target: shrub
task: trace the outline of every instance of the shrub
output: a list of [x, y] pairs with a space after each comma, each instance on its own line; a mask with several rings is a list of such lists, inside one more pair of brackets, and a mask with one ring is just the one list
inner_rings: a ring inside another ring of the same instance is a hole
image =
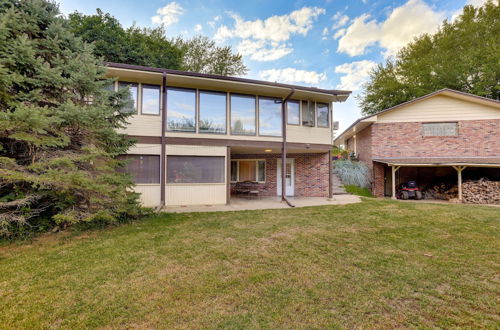
[[371, 178], [370, 172], [368, 167], [363, 163], [358, 161], [344, 160], [339, 160], [334, 162], [334, 171], [340, 178], [340, 179], [344, 185], [354, 185], [363, 188], [370, 188]]

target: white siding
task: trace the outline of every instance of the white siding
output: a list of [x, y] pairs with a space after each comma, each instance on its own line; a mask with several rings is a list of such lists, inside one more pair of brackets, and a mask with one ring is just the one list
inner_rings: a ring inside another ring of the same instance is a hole
[[226, 203], [226, 195], [227, 191], [225, 182], [220, 184], [167, 184], [166, 189], [166, 205], [201, 205], [224, 204]]
[[331, 129], [329, 128], [308, 127], [302, 126], [295, 126], [287, 125], [287, 142], [296, 143], [301, 143], [324, 144], [332, 144], [332, 138]]
[[160, 189], [161, 189], [159, 184], [156, 185], [152, 184], [148, 185], [144, 184], [138, 184], [134, 186], [134, 191], [141, 194], [140, 199], [143, 205], [143, 206], [150, 207], [155, 207], [159, 205], [160, 203]]
[[471, 120], [496, 119], [500, 119], [500, 109], [459, 99], [441, 95], [437, 95], [412, 104], [383, 113], [379, 114], [377, 122], [381, 123], [396, 122], [431, 122], [448, 121]]
[[161, 153], [161, 145], [159, 144], [140, 144], [138, 143], [130, 148], [128, 152], [128, 154], [144, 155], [160, 155]]

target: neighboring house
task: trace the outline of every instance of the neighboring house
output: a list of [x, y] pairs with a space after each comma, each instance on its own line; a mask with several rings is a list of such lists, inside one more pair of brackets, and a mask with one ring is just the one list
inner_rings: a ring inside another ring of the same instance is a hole
[[[282, 147], [286, 146], [285, 187], [287, 196], [310, 196], [331, 197], [331, 173], [330, 169], [332, 140], [332, 102], [346, 101], [349, 91], [328, 90], [230, 77], [113, 63], [106, 63], [108, 76], [118, 79], [114, 87], [129, 87], [135, 103], [123, 110], [134, 112], [124, 132], [138, 141], [125, 157], [129, 160], [128, 169], [135, 179], [135, 190], [141, 193], [142, 203], [148, 206], [171, 205], [215, 204], [229, 203], [231, 196], [239, 182], [251, 182], [252, 190], [263, 196], [281, 196], [281, 169]], [[282, 102], [288, 95], [287, 111], [284, 140], [282, 125]]]
[[452, 181], [459, 186], [459, 199], [461, 199], [461, 180], [466, 179], [488, 178], [500, 181], [500, 102], [498, 101], [448, 89], [438, 91], [360, 119], [355, 122], [334, 140], [334, 144], [338, 146], [342, 145], [355, 152], [360, 161], [364, 162], [372, 169], [373, 177], [372, 192], [377, 196], [394, 196], [397, 184], [415, 179], [421, 187], [428, 188], [434, 184]]

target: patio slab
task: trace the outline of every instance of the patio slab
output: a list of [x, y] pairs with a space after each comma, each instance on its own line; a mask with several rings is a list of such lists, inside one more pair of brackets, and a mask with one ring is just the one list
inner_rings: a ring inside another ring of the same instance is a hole
[[[269, 209], [290, 208], [286, 203], [282, 202], [280, 197], [263, 197], [259, 199], [253, 199], [239, 198], [231, 197], [231, 203], [227, 205], [200, 205], [178, 206], [168, 206], [163, 209], [163, 211], [176, 213], [193, 212], [206, 212], [227, 211], [250, 210]], [[327, 205], [343, 205], [361, 202], [360, 197], [353, 195], [345, 194], [343, 195], [336, 195], [331, 199], [320, 197], [291, 197], [287, 199], [296, 207], [316, 206]]]

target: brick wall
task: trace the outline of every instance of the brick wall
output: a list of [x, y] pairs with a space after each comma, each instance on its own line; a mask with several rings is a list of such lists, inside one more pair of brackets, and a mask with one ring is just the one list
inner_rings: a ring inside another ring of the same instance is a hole
[[386, 165], [382, 163], [375, 162], [371, 162], [373, 163], [373, 171], [372, 190], [372, 194], [377, 197], [384, 197], [385, 193], [385, 169]]
[[[329, 185], [329, 164], [328, 153], [317, 154], [309, 153], [307, 154], [289, 154], [287, 158], [295, 158], [295, 196], [308, 197], [328, 197]], [[231, 155], [231, 160], [242, 159], [266, 159], [266, 182], [259, 184], [259, 189], [263, 196], [277, 196], [277, 159], [281, 158], [281, 154], [235, 154]], [[232, 184], [233, 189], [235, 184]]]
[[356, 134], [356, 143], [357, 155], [359, 160], [364, 162], [371, 168], [372, 158], [372, 126], [369, 126]]
[[422, 123], [418, 122], [400, 123], [379, 123], [372, 125], [372, 151], [373, 158], [400, 157], [445, 157], [496, 156], [500, 156], [500, 119], [495, 120], [490, 120], [458, 121], [458, 136], [448, 137], [422, 137]]

